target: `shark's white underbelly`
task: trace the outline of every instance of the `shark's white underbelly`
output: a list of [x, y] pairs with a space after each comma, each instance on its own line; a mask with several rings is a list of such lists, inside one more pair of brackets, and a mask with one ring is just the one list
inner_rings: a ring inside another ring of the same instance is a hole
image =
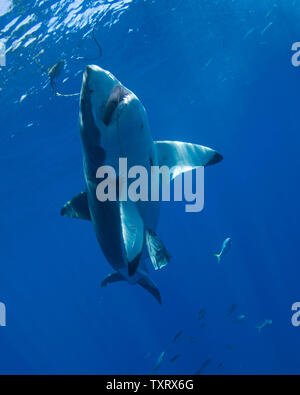
[[[128, 265], [125, 257], [122, 239], [119, 202], [100, 202], [97, 198], [96, 193], [97, 183], [88, 181], [87, 184], [88, 198], [92, 220], [97, 240], [107, 260], [114, 270], [120, 272], [129, 282], [134, 284], [138, 282], [141, 277], [146, 273], [146, 258], [148, 255], [146, 245], [144, 246], [139, 265], [137, 271], [134, 276], [128, 276]], [[138, 208], [145, 225], [145, 230], [150, 229], [154, 231], [157, 225], [159, 214], [159, 204], [156, 202], [137, 202]]]

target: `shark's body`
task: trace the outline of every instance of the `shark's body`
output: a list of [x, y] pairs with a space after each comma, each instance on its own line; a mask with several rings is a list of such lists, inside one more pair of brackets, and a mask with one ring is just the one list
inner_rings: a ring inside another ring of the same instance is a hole
[[[138, 98], [121, 84], [113, 75], [97, 66], [88, 66], [84, 74], [80, 104], [80, 131], [83, 149], [83, 162], [86, 190], [75, 197], [62, 208], [62, 215], [84, 219], [92, 221], [98, 242], [106, 258], [115, 271], [102, 282], [102, 286], [118, 281], [127, 281], [132, 284], [137, 283], [147, 290], [161, 303], [160, 293], [149, 277], [145, 259], [149, 255], [156, 270], [169, 263], [170, 257], [163, 244], [155, 233], [159, 215], [159, 202], [143, 201], [110, 201], [102, 202], [98, 200], [97, 191], [99, 180], [96, 176], [99, 167], [110, 166], [118, 170], [119, 158], [127, 158], [128, 169], [134, 166], [140, 165], [147, 169], [150, 175], [151, 167], [166, 165], [170, 168], [178, 164], [179, 171], [171, 175], [173, 177], [189, 169], [216, 163], [223, 158], [211, 149], [196, 145], [177, 142], [153, 142], [151, 135], [146, 112]], [[116, 183], [118, 187], [125, 183], [123, 174], [116, 173]]]

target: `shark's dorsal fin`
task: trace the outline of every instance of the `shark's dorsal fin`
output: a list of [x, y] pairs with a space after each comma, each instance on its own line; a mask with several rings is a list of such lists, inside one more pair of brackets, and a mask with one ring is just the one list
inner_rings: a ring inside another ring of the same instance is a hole
[[137, 207], [136, 203], [129, 201], [120, 201], [120, 215], [122, 236], [124, 245], [124, 250], [126, 255], [126, 259], [128, 263], [128, 272], [130, 276], [134, 275], [137, 269], [144, 245], [144, 223], [141, 217]]
[[87, 193], [88, 192], [84, 191], [74, 197], [69, 201], [65, 204], [61, 210], [61, 215], [63, 216], [67, 216], [67, 217], [80, 219], [87, 220], [91, 221], [90, 211], [89, 208], [87, 196]]
[[[213, 149], [195, 144], [173, 141], [157, 141], [155, 144], [158, 166], [166, 166], [171, 169], [174, 168], [171, 174], [171, 178], [174, 179], [178, 175], [187, 171], [203, 166], [207, 166], [215, 164], [221, 161], [223, 157]], [[175, 166], [177, 167], [175, 171]]]

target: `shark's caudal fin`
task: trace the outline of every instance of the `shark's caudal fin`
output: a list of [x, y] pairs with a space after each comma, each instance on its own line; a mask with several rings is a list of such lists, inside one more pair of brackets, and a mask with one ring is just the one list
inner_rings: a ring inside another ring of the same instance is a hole
[[[147, 276], [143, 276], [138, 282], [139, 285], [152, 294], [157, 301], [161, 304], [162, 304], [160, 293], [157, 287], [151, 279]], [[116, 282], [125, 281], [125, 278], [118, 272], [114, 272], [106, 277], [101, 283], [101, 287], [105, 287], [109, 284], [115, 283]]]
[[221, 260], [221, 254], [214, 254], [215, 258], [216, 256], [218, 260], [218, 264], [220, 264]]
[[91, 221], [91, 219], [86, 190], [73, 197], [70, 201], [69, 201], [65, 204], [61, 210], [61, 215], [63, 216], [67, 216], [67, 217], [80, 219], [87, 220]]
[[146, 232], [146, 243], [149, 255], [152, 263], [156, 271], [157, 270], [158, 270], [169, 264], [171, 257], [164, 245], [157, 235], [153, 231], [148, 229]]
[[139, 213], [137, 206], [134, 202], [130, 201], [120, 201], [120, 214], [122, 234], [124, 246], [126, 257], [128, 264], [128, 272], [130, 276], [134, 275], [137, 269], [143, 249], [144, 245], [144, 223]]
[[155, 299], [160, 303], [158, 304], [162, 304], [161, 296], [159, 291], [156, 285], [155, 284], [149, 277], [145, 276], [138, 281], [138, 284], [153, 295]]
[[124, 281], [125, 279], [119, 272], [115, 272], [109, 275], [102, 281], [101, 286], [102, 287], [106, 287], [107, 285], [115, 282]]
[[172, 179], [173, 179], [180, 174], [202, 166], [207, 166], [215, 164], [221, 161], [223, 157], [213, 149], [195, 144], [173, 141], [157, 141], [155, 144], [157, 154], [158, 166], [166, 166], [171, 169], [174, 168], [171, 174]]

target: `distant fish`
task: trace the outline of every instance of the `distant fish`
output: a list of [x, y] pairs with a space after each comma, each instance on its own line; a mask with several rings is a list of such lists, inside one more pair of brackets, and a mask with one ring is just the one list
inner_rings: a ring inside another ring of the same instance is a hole
[[261, 31], [261, 35], [263, 35], [266, 31], [270, 29], [270, 28], [273, 24], [273, 22], [271, 22]]
[[57, 89], [55, 81], [61, 74], [63, 71], [65, 67], [65, 61], [63, 60], [59, 60], [55, 65], [50, 68], [47, 74], [48, 74], [50, 81], [50, 85], [54, 96], [66, 97], [79, 96], [80, 94], [81, 93], [67, 94], [62, 94], [57, 91]]
[[196, 343], [197, 342], [197, 338], [196, 337], [189, 336], [187, 337], [187, 341], [189, 341], [191, 343]]
[[164, 361], [166, 352], [164, 350], [160, 355], [153, 370], [153, 373], [157, 372], [160, 367]]
[[28, 95], [27, 94], [23, 94], [25, 95], [22, 95], [19, 101], [19, 103], [21, 103], [26, 99]]
[[245, 35], [244, 34], [243, 40], [244, 40], [250, 36], [255, 30], [254, 26], [253, 28], [249, 29]]
[[260, 334], [261, 330], [268, 326], [271, 326], [273, 324], [272, 320], [265, 320], [264, 323], [259, 326], [256, 327], [256, 330], [257, 328]]
[[221, 258], [224, 255], [228, 253], [231, 248], [232, 244], [232, 242], [231, 238], [227, 238], [223, 243], [221, 252], [219, 253], [221, 254], [215, 254], [218, 260], [219, 265], [220, 264]]
[[205, 318], [206, 314], [206, 310], [204, 309], [203, 309], [199, 311], [198, 314], [197, 320], [201, 320]]
[[[63, 71], [65, 67], [65, 61], [63, 60], [59, 60], [55, 65], [51, 67], [47, 73], [49, 77], [50, 81], [50, 85], [53, 93], [56, 96], [64, 97], [68, 97], [79, 96], [80, 94], [81, 93], [66, 94], [62, 94], [57, 91], [55, 80], [60, 76]], [[94, 29], [92, 32], [92, 36], [95, 43], [98, 49], [99, 53], [97, 57], [88, 58], [86, 57], [77, 57], [77, 60], [94, 61], [99, 59], [102, 55], [102, 48], [95, 36], [94, 31]]]
[[63, 71], [65, 67], [65, 62], [64, 60], [60, 60], [53, 66], [49, 69], [48, 74], [48, 75], [50, 79], [50, 84], [52, 84], [53, 83], [55, 79], [59, 77]]
[[170, 363], [174, 363], [175, 361], [181, 357], [181, 356], [182, 355], [178, 354], [174, 356], [170, 359]]
[[244, 315], [239, 315], [236, 319], [232, 321], [234, 324], [242, 323], [244, 320], [245, 322], [246, 316]]
[[195, 375], [201, 375], [204, 370], [204, 369], [210, 365], [212, 361], [210, 360], [205, 361], [201, 366], [200, 369], [195, 372]]
[[225, 316], [226, 319], [228, 317], [235, 312], [238, 306], [237, 304], [235, 304], [231, 305], [231, 306], [227, 312]]
[[268, 18], [272, 13], [273, 12], [273, 8], [269, 11], [268, 12], [266, 15], [266, 18]]
[[224, 367], [224, 363], [222, 362], [220, 363], [219, 363], [217, 367], [218, 369], [222, 369]]
[[213, 58], [210, 58], [206, 63], [203, 68], [203, 70], [207, 69], [209, 67], [213, 60]]
[[184, 331], [182, 329], [181, 331], [177, 333], [173, 339], [173, 342], [176, 342], [182, 335]]

